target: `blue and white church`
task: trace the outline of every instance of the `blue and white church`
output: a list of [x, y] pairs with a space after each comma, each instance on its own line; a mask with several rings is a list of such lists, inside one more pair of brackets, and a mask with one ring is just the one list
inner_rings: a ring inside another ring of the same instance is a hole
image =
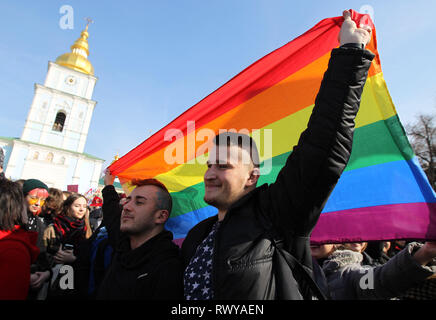
[[48, 62], [48, 69], [44, 85], [35, 84], [33, 100], [24, 127], [21, 138], [0, 137], [0, 146], [5, 152], [4, 170], [6, 177], [13, 180], [35, 178], [45, 182], [48, 186], [66, 190], [68, 185], [78, 186], [78, 192], [84, 193], [91, 188], [97, 188], [104, 160], [84, 152], [87, 137], [93, 113], [97, 102], [91, 99], [97, 79], [94, 75], [94, 69], [88, 58], [89, 53], [88, 38], [88, 24], [79, 37], [71, 47], [71, 51], [60, 56], [53, 62]]

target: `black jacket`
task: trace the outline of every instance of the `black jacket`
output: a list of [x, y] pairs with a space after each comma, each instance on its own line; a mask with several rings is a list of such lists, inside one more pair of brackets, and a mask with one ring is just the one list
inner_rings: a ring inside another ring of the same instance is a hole
[[172, 241], [173, 237], [171, 232], [165, 230], [149, 240], [139, 247], [133, 250], [130, 247], [130, 241], [127, 235], [119, 232], [119, 226], [120, 212], [118, 195], [112, 186], [106, 186], [103, 190], [103, 210], [104, 218], [103, 222], [107, 227], [110, 239], [117, 238], [116, 249], [111, 264], [99, 289], [97, 300], [116, 299], [116, 300], [129, 299], [166, 300], [183, 299], [183, 267], [179, 249]]
[[[293, 274], [282, 262], [276, 260], [270, 239], [271, 235], [278, 240], [282, 240], [284, 246], [296, 259], [309, 268], [312, 266], [309, 242], [310, 235], [328, 198], [347, 164], [351, 151], [355, 117], [359, 108], [361, 96], [371, 62], [374, 56], [370, 51], [355, 48], [337, 48], [332, 51], [328, 69], [324, 76], [307, 129], [301, 135], [299, 141], [273, 184], [260, 186], [234, 203], [229, 209], [217, 232], [214, 250], [213, 273], [212, 281], [216, 299], [301, 299], [307, 296], [307, 288], [302, 285], [301, 275], [297, 273]], [[218, 216], [214, 216], [203, 221], [190, 230], [182, 246], [185, 267], [194, 254], [197, 247], [208, 234]]]

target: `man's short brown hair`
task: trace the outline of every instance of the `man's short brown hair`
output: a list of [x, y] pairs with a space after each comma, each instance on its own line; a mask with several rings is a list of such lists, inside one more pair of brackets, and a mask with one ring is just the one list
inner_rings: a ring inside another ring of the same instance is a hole
[[252, 137], [246, 134], [229, 131], [225, 132], [219, 134], [215, 136], [213, 141], [216, 146], [225, 146], [227, 147], [235, 145], [242, 149], [246, 150], [249, 154], [252, 162], [255, 168], [259, 168], [260, 164], [259, 155], [256, 143], [252, 138]]
[[132, 185], [137, 187], [142, 186], [152, 185], [158, 187], [159, 189], [157, 196], [156, 209], [161, 210], [167, 210], [170, 216], [172, 208], [172, 198], [168, 190], [163, 183], [162, 183], [156, 179], [133, 179], [131, 182]]

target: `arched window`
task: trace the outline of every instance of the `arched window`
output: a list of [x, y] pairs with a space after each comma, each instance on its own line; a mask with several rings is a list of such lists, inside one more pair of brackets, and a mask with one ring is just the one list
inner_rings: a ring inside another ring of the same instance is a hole
[[64, 125], [66, 117], [66, 115], [64, 112], [60, 111], [59, 111], [56, 116], [55, 121], [53, 125], [53, 126], [52, 130], [55, 131], [62, 132], [63, 130]]
[[37, 151], [35, 151], [33, 155], [33, 160], [38, 160], [39, 156], [39, 152]]
[[60, 166], [61, 165], [64, 165], [65, 163], [65, 159], [66, 161], [65, 157], [61, 157], [59, 161]]
[[53, 154], [52, 152], [49, 152], [46, 157], [46, 161], [48, 162], [52, 162], [53, 160], [54, 155]]

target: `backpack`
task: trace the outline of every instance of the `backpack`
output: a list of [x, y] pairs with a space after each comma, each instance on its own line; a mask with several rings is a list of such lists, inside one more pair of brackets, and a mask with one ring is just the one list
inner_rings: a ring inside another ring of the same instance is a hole
[[[287, 284], [285, 277], [293, 276], [297, 282], [300, 293], [304, 300], [327, 300], [326, 296], [319, 287], [314, 278], [313, 270], [304, 265], [287, 250], [283, 249], [283, 242], [275, 240], [273, 237], [269, 239], [274, 247], [273, 262], [275, 265], [275, 273], [277, 281], [282, 281]], [[293, 294], [288, 292], [283, 292], [283, 287], [278, 293], [278, 299], [288, 299]], [[290, 269], [284, 271], [283, 266], [285, 266]], [[287, 288], [291, 291], [292, 287]]]
[[[270, 240], [271, 243], [274, 248], [273, 258], [274, 272], [278, 283], [287, 284], [286, 286], [278, 285], [276, 289], [277, 297], [278, 300], [302, 299], [305, 300], [327, 300], [326, 296], [319, 287], [315, 280], [313, 270], [299, 261], [289, 250], [287, 242], [278, 237], [271, 223], [264, 221], [264, 224], [266, 228], [265, 237]], [[304, 246], [304, 242], [308, 240], [306, 237], [293, 237], [293, 241], [296, 246]], [[262, 205], [258, 203], [258, 207], [263, 216], [267, 216], [263, 209]]]

